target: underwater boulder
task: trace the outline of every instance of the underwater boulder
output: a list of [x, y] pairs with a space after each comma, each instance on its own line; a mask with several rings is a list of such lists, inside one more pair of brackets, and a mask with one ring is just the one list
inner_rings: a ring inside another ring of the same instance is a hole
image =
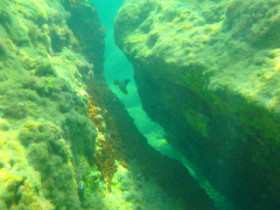
[[279, 208], [280, 176], [278, 169], [280, 165], [280, 146], [279, 141], [280, 97], [278, 85], [280, 81], [279, 46], [280, 41], [279, 12], [279, 1], [261, 1], [257, 0], [243, 1], [171, 1], [144, 1], [128, 0], [119, 11], [115, 23], [115, 35], [116, 43], [133, 64], [135, 79], [144, 109], [154, 121], [158, 122], [167, 133], [167, 140], [185, 156], [195, 170], [209, 181], [217, 191], [224, 195], [227, 200], [235, 205], [237, 209], [267, 209]]

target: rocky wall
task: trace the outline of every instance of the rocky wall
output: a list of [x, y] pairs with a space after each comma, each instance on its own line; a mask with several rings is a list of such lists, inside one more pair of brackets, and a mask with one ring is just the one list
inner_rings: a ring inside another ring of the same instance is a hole
[[[88, 62], [81, 52], [79, 42], [66, 22], [72, 14], [65, 9], [73, 1], [66, 1], [2, 0], [0, 4], [0, 127], [1, 138], [0, 153], [1, 158], [0, 163], [0, 209], [81, 209], [81, 200], [79, 183], [84, 175], [90, 171], [87, 161], [94, 153], [96, 133], [96, 129], [87, 116], [87, 100], [81, 96], [84, 91], [86, 79], [93, 75], [94, 65], [102, 67], [103, 59]], [[92, 9], [94, 22], [91, 29], [95, 31], [95, 38], [104, 50], [103, 38], [105, 33], [98, 28], [102, 28], [96, 13], [90, 5], [83, 4], [79, 6]]]
[[239, 209], [274, 209], [279, 207], [280, 183], [279, 141], [280, 137], [279, 124], [280, 93], [279, 84], [280, 79], [279, 66], [279, 38], [280, 30], [279, 17], [280, 12], [279, 1], [266, 1], [254, 0], [244, 1], [234, 0], [230, 1], [194, 0], [190, 1], [148, 0], [143, 1], [127, 0], [119, 12], [115, 22], [115, 42], [130, 60], [134, 67], [136, 80], [143, 107], [152, 119], [159, 123], [167, 131], [167, 140], [179, 150], [190, 162], [192, 168], [209, 180], [211, 184]]

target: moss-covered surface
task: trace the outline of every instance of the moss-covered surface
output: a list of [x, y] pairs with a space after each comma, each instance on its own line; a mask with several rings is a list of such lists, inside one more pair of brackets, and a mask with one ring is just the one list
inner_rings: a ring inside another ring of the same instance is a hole
[[176, 146], [191, 162], [195, 170], [204, 175], [217, 190], [221, 192], [240, 209], [271, 209], [279, 206], [280, 187], [280, 146], [279, 142], [280, 136], [279, 126], [280, 118], [280, 96], [279, 83], [280, 79], [279, 48], [280, 35], [279, 12], [279, 1], [254, 0], [246, 1], [234, 0], [230, 1], [198, 0], [187, 1], [149, 0], [142, 1], [128, 0], [121, 9], [115, 22], [115, 34], [116, 42], [134, 65], [136, 81], [144, 108], [152, 118], [161, 124], [168, 133], [169, 142]]
[[[87, 116], [87, 100], [79, 95], [85, 87], [84, 78], [93, 74], [93, 65], [88, 63], [77, 48], [78, 42], [66, 22], [70, 14], [64, 8], [66, 2], [58, 1], [9, 1], [3, 0], [0, 4], [0, 98], [1, 125], [0, 129], [1, 137], [0, 192], [1, 196], [0, 209], [80, 209], [81, 205], [78, 184], [85, 174], [93, 170], [88, 166], [87, 171], [80, 171], [81, 165], [90, 165], [82, 159], [88, 160], [94, 153], [96, 129]], [[96, 28], [101, 27], [96, 16]]]
[[[54, 207], [49, 200], [46, 199], [42, 192], [41, 184], [40, 175], [29, 163], [28, 159], [26, 155], [25, 148], [21, 145], [17, 139], [17, 134], [6, 130], [1, 129], [0, 148], [0, 184], [1, 182], [0, 189], [1, 191], [0, 208], [3, 209], [53, 209]], [[9, 123], [2, 119], [1, 118], [0, 126]]]

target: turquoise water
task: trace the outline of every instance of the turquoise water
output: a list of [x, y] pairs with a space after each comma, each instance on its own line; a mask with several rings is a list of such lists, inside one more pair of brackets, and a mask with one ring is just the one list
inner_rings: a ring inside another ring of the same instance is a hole
[[280, 210], [280, 88], [280, 0], [188, 0], [39, 0], [0, 0], [0, 210], [18, 209], [45, 210], [59, 209], [110, 210]]
[[[133, 68], [131, 64], [123, 54], [119, 48], [115, 45], [114, 36], [113, 26], [116, 15], [123, 2], [121, 1], [92, 1], [97, 8], [102, 25], [106, 28], [106, 36], [105, 40], [106, 44], [105, 52], [104, 75], [107, 82], [112, 91], [113, 91], [124, 104], [130, 115], [134, 120], [138, 128], [146, 137], [151, 145], [157, 150], [164, 154], [176, 159], [181, 160], [180, 155], [176, 153], [172, 147], [168, 143], [165, 139], [164, 134], [164, 130], [156, 123], [151, 120], [142, 108], [142, 105], [137, 91], [137, 87], [134, 81], [133, 74]], [[125, 79], [130, 79], [130, 82], [127, 88], [129, 94], [125, 95], [112, 83], [116, 79], [122, 80]]]

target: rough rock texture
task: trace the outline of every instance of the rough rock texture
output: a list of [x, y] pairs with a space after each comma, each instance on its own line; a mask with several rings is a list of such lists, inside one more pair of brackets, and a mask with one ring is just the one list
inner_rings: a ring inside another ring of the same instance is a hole
[[[86, 160], [93, 155], [95, 145], [96, 129], [88, 118], [87, 113], [87, 101], [77, 93], [83, 90], [84, 82], [93, 72], [93, 65], [102, 66], [103, 56], [99, 59], [98, 54], [96, 60], [89, 63], [82, 55], [77, 38], [73, 34], [66, 21], [71, 14], [65, 10], [72, 1], [42, 0], [26, 0], [22, 1], [14, 0], [2, 0], [0, 4], [0, 134], [1, 138], [0, 149], [0, 209], [82, 209], [78, 187], [78, 183], [83, 175], [89, 170], [79, 171], [82, 164], [85, 169], [89, 164], [85, 161], [81, 164], [82, 160]], [[92, 6], [85, 4], [79, 4], [80, 8], [90, 8], [93, 14], [88, 21], [94, 23], [89, 30], [100, 34], [95, 36], [96, 44], [100, 49], [101, 54], [104, 50], [103, 33], [95, 11]]]
[[141, 1], [133, 0], [127, 0], [119, 12], [115, 24], [115, 36], [116, 42], [133, 64], [135, 71], [135, 78], [144, 108], [153, 120], [161, 124], [166, 131], [168, 140], [172, 144], [189, 159], [193, 169], [205, 176], [213, 186], [235, 204], [237, 209], [274, 209], [280, 207], [279, 197], [280, 193], [280, 132], [279, 128], [280, 118], [280, 91], [279, 87], [280, 77], [279, 47], [280, 35], [280, 10], [279, 1], [257, 0], [242, 1], [238, 0], [226, 1], [204, 0], [145, 0]]

